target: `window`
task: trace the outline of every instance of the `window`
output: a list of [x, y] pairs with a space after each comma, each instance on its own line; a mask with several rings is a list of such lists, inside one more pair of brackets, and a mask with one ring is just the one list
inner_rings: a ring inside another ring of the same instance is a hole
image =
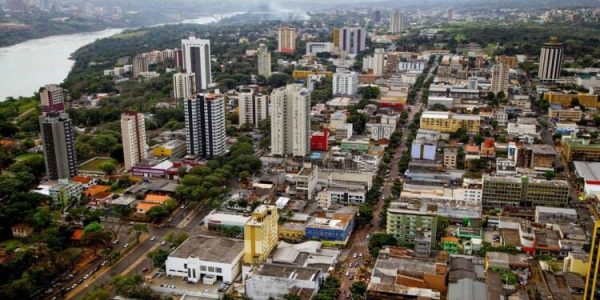
[[200, 270], [202, 271], [206, 271], [206, 266], [202, 266], [204, 265], [200, 266]]
[[185, 269], [189, 268], [187, 267], [187, 263], [184, 264], [184, 269]]
[[222, 268], [216, 268], [216, 273], [222, 273]]
[[208, 267], [208, 272], [214, 272], [214, 267]]

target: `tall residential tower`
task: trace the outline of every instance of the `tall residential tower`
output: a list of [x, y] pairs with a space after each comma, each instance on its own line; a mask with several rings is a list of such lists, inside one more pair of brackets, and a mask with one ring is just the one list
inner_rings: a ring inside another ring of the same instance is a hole
[[404, 28], [404, 17], [400, 10], [396, 9], [391, 12], [390, 17], [390, 21], [389, 32], [393, 33], [393, 34], [402, 32]]
[[193, 36], [182, 40], [183, 58], [185, 71], [188, 73], [194, 73], [195, 77], [196, 90], [198, 91], [208, 89], [212, 83], [211, 66], [210, 41], [205, 39], [199, 39]]
[[125, 111], [121, 116], [121, 125], [122, 141], [124, 156], [125, 169], [129, 170], [144, 159], [147, 158], [148, 145], [147, 145], [145, 129], [145, 122], [144, 115], [141, 113], [133, 111]]
[[295, 52], [296, 44], [296, 39], [297, 35], [295, 27], [289, 27], [285, 26], [287, 27], [282, 27], [278, 29], [278, 52], [291, 53]]
[[196, 85], [196, 79], [194, 73], [177, 73], [173, 75], [173, 80], [174, 98], [177, 100], [186, 99], [191, 97], [197, 92]]
[[258, 75], [261, 75], [267, 78], [271, 77], [271, 54], [268, 50], [266, 45], [264, 44], [260, 44], [256, 54], [257, 57]]
[[552, 37], [548, 43], [545, 43], [541, 50], [540, 57], [540, 61], [539, 65], [538, 76], [541, 81], [551, 81], [559, 79], [561, 71], [561, 66], [563, 54], [563, 44], [558, 42], [556, 37]]
[[185, 100], [184, 105], [185, 122], [187, 151], [188, 155], [203, 158], [210, 158], [222, 155], [226, 153], [225, 142], [225, 115], [224, 100], [221, 95], [204, 93], [201, 93]]
[[72, 122], [67, 114], [62, 112], [52, 112], [42, 116], [39, 119], [44, 149], [45, 164], [47, 175], [51, 180], [64, 179], [68, 179], [77, 174], [77, 162], [75, 146], [75, 140]]
[[271, 153], [274, 155], [284, 156], [290, 154], [297, 157], [303, 157], [309, 154], [310, 150], [310, 93], [304, 88], [302, 84], [291, 84], [274, 90], [271, 95]]

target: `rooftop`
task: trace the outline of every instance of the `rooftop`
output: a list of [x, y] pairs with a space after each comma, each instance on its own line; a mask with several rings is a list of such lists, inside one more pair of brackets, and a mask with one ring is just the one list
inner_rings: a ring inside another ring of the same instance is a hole
[[240, 256], [244, 249], [244, 241], [242, 240], [204, 236], [193, 236], [186, 240], [170, 254], [171, 257], [186, 258], [192, 257], [197, 258], [202, 261], [208, 261], [222, 263], [234, 263], [236, 258]]
[[575, 161], [574, 163], [577, 175], [584, 178], [585, 181], [591, 180], [592, 181], [600, 181], [600, 162], [591, 162], [579, 161]]
[[315, 268], [309, 268], [292, 266], [277, 264], [263, 264], [256, 270], [255, 274], [257, 275], [273, 277], [289, 279], [300, 280], [308, 280], [312, 281], [316, 280], [321, 271]]

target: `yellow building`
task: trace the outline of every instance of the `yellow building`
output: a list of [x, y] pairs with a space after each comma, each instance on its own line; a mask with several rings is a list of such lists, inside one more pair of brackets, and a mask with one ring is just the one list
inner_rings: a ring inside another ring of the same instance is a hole
[[589, 259], [588, 255], [584, 253], [570, 252], [568, 256], [564, 258], [563, 263], [563, 272], [572, 272], [577, 273], [585, 277], [587, 274], [589, 267]]
[[153, 155], [156, 157], [173, 157], [173, 156], [177, 157], [184, 156], [186, 152], [186, 145], [184, 141], [180, 140], [171, 140], [152, 149]]
[[580, 142], [567, 141], [562, 144], [562, 154], [566, 162], [575, 160], [584, 161], [600, 161], [600, 144], [592, 144]]
[[340, 32], [339, 28], [334, 28], [332, 34], [332, 36], [334, 47], [340, 48], [339, 47]]
[[554, 92], [548, 92], [544, 94], [544, 100], [548, 101], [551, 104], [559, 104], [563, 106], [567, 107], [571, 106], [571, 102], [575, 99], [577, 99], [581, 105], [587, 108], [600, 108], [599, 97], [598, 95], [588, 94], [585, 93], [573, 94]]
[[293, 79], [296, 80], [300, 79], [304, 80], [308, 80], [309, 75], [323, 75], [327, 77], [328, 79], [332, 79], [333, 74], [331, 71], [327, 71], [307, 70], [294, 70], [292, 74]]
[[426, 111], [421, 115], [420, 124], [420, 128], [434, 130], [446, 133], [452, 133], [462, 128], [466, 129], [469, 133], [477, 133], [480, 129], [480, 116], [478, 115], [455, 114], [450, 112], [438, 111]]
[[600, 256], [600, 221], [596, 221], [594, 228], [590, 250], [589, 266], [586, 279], [585, 288], [583, 299], [588, 300], [600, 299]]
[[278, 234], [279, 238], [283, 240], [290, 241], [299, 242], [304, 240], [305, 234], [304, 235], [305, 230], [305, 226], [302, 224], [288, 222], [279, 226], [278, 230]]
[[276, 206], [270, 205], [261, 205], [256, 208], [252, 214], [252, 218], [244, 225], [244, 263], [249, 264], [259, 264], [265, 261], [268, 256], [278, 243], [278, 212]]

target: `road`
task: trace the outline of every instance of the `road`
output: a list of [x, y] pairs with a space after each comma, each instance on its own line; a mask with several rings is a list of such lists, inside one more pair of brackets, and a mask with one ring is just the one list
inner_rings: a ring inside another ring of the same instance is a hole
[[[343, 250], [339, 260], [338, 268], [337, 270], [341, 285], [339, 299], [344, 299], [347, 294], [361, 266], [366, 266], [373, 262], [377, 258], [372, 258], [369, 253], [367, 236], [373, 233], [382, 232], [383, 230], [379, 225], [381, 212], [383, 208], [384, 199], [390, 196], [393, 183], [399, 176], [398, 161], [408, 146], [406, 143], [407, 137], [409, 133], [408, 126], [413, 120], [416, 113], [420, 111], [422, 107], [421, 103], [417, 101], [415, 105], [409, 106], [411, 110], [405, 125], [401, 128], [402, 134], [401, 144], [396, 150], [390, 164], [390, 175], [385, 179], [383, 187], [382, 195], [373, 210], [373, 220], [370, 226], [359, 228], [353, 234], [348, 244], [351, 247]], [[420, 93], [416, 96], [420, 99]]]

